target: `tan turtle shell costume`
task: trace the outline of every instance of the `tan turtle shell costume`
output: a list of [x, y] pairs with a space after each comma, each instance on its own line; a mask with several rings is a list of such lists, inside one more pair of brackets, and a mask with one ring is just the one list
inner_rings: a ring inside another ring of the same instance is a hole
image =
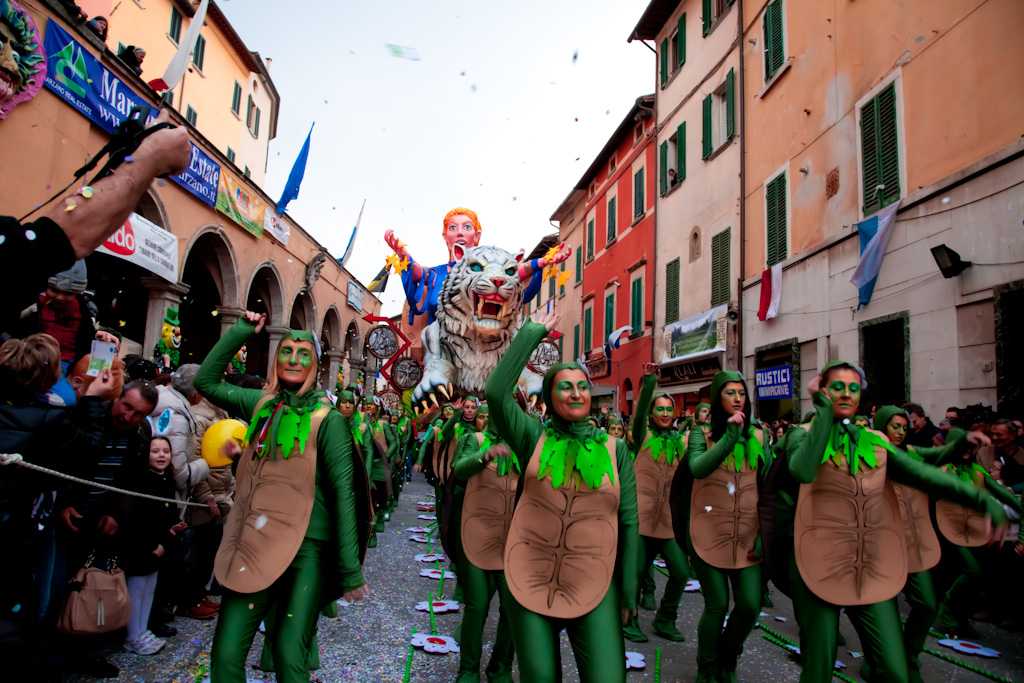
[[[461, 522], [461, 529], [463, 549], [468, 560], [478, 568], [486, 570], [503, 570], [505, 546], [515, 508], [515, 497], [519, 475], [512, 470], [504, 476], [499, 476], [495, 462], [490, 462], [484, 469], [469, 479], [464, 498]], [[483, 444], [484, 434], [479, 432], [475, 434], [479, 445]]]
[[[514, 513], [505, 549], [504, 566], [509, 589], [520, 605], [541, 615], [561, 619], [572, 619], [589, 613], [600, 603], [609, 589], [616, 565], [620, 492], [618, 478], [613, 482], [605, 478], [598, 489], [591, 489], [582, 484], [569, 483], [555, 490], [549, 481], [538, 479], [540, 457], [546, 436], [541, 435], [528, 462], [521, 497]], [[609, 439], [608, 452], [615, 453], [617, 439]]]
[[[331, 408], [326, 402], [312, 413], [310, 432], [303, 451], [294, 453], [288, 458], [253, 458], [256, 446], [255, 440], [245, 448], [237, 466], [234, 504], [224, 524], [222, 540], [215, 559], [214, 575], [224, 587], [239, 593], [255, 593], [268, 587], [282, 575], [294, 558], [305, 536], [313, 507], [317, 459], [317, 436], [321, 425]], [[272, 395], [259, 403], [254, 414], [270, 399]]]
[[[711, 566], [722, 569], [741, 569], [759, 563], [761, 559], [752, 559], [759, 532], [757, 472], [744, 463], [740, 472], [736, 472], [734, 466], [723, 462], [709, 476], [693, 481], [690, 510], [690, 534], [693, 547], [698, 556]], [[713, 444], [708, 437], [709, 447]]]
[[[954, 544], [964, 547], [979, 547], [988, 543], [992, 535], [992, 529], [991, 518], [984, 514], [950, 501], [944, 500], [938, 500], [935, 506], [936, 523], [944, 537]], [[983, 475], [977, 474], [975, 478], [975, 486], [983, 487]], [[948, 471], [949, 467], [944, 467], [943, 471]]]
[[908, 572], [913, 573], [929, 570], [937, 565], [941, 556], [940, 544], [931, 519], [929, 496], [923, 491], [896, 483], [890, 483], [896, 496], [905, 533], [905, 545], [907, 553]]
[[673, 477], [681, 459], [677, 459], [669, 465], [666, 457], [656, 461], [649, 446], [645, 444], [634, 462], [634, 467], [637, 489], [637, 501], [639, 520], [639, 533], [643, 536], [658, 539], [670, 539], [674, 537], [669, 500]]

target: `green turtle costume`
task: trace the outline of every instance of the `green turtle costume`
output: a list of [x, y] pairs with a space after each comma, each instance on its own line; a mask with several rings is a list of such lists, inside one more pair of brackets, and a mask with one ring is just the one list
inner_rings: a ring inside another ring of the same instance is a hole
[[557, 364], [545, 373], [541, 394], [547, 408], [547, 425], [525, 413], [512, 396], [518, 379], [535, 348], [548, 334], [545, 326], [528, 320], [516, 335], [487, 382], [486, 392], [494, 431], [501, 436], [516, 455], [521, 472], [519, 493], [503, 557], [506, 585], [500, 588], [516, 644], [521, 681], [552, 683], [561, 679], [559, 632], [567, 630], [582, 683], [624, 683], [626, 676], [621, 628], [624, 611], [635, 612], [638, 545], [636, 490], [632, 461], [624, 440], [612, 440], [586, 420], [568, 422], [556, 412], [552, 394], [558, 374], [567, 370], [583, 370], [576, 364]]
[[[821, 382], [827, 386], [813, 396], [815, 414], [808, 428], [787, 431], [788, 469], [800, 486], [794, 518], [794, 539], [790, 585], [800, 632], [803, 683], [817, 683], [831, 679], [836, 654], [839, 612], [844, 609], [858, 633], [865, 657], [877, 681], [908, 681], [909, 674], [900, 619], [894, 598], [907, 582], [908, 564], [904, 528], [892, 482], [924, 491], [934, 499], [950, 499], [991, 516], [998, 523], [1005, 523], [1005, 514], [996, 500], [983, 491], [920, 461], [891, 445], [882, 434], [837, 417], [827, 390], [855, 411], [864, 385], [864, 373], [852, 363], [834, 360], [821, 371]], [[845, 382], [832, 376], [838, 370], [851, 370], [860, 380]]]
[[[275, 393], [234, 386], [223, 381], [224, 370], [237, 350], [253, 334], [255, 327], [243, 318], [220, 339], [203, 362], [195, 380], [196, 389], [220, 407], [252, 416], [244, 450], [237, 464], [235, 502], [225, 524], [214, 567], [215, 576], [225, 589], [211, 652], [211, 680], [220, 683], [240, 683], [246, 680], [245, 659], [259, 624], [265, 618], [279, 682], [288, 683], [308, 682], [307, 656], [311, 650], [318, 613], [340, 595], [365, 583], [360, 569], [369, 525], [366, 481], [358, 455], [354, 452], [348, 422], [328, 404], [322, 391], [310, 389], [301, 394], [283, 386]], [[278, 347], [280, 363], [289, 341], [316, 343], [310, 332], [290, 331]], [[304, 367], [316, 364], [315, 353], [299, 357]]]
[[[684, 436], [672, 428], [662, 429], [649, 420], [656, 400], [666, 394], [655, 396], [657, 376], [652, 374], [644, 376], [632, 428], [632, 442], [636, 451], [634, 471], [637, 484], [638, 522], [640, 538], [641, 583], [650, 575], [650, 569], [656, 556], [660, 554], [667, 564], [669, 574], [664, 593], [653, 623], [654, 632], [669, 640], [678, 642], [685, 639], [676, 626], [679, 604], [691, 574], [689, 563], [683, 550], [675, 539], [670, 504], [670, 495], [674, 476], [685, 455]], [[635, 643], [647, 640], [635, 619], [624, 628], [624, 636]], [[674, 403], [669, 396], [670, 405], [664, 409], [674, 410]], [[653, 589], [649, 594], [653, 603]]]
[[[353, 432], [353, 437], [364, 455], [367, 472], [372, 484], [372, 494], [375, 517], [374, 533], [382, 533], [389, 518], [389, 507], [393, 493], [391, 471], [396, 443], [391, 427], [378, 414], [368, 417], [365, 413], [361, 413], [361, 417]], [[363, 398], [363, 407], [376, 405], [373, 397], [369, 396]]]
[[[489, 462], [486, 457], [490, 449], [503, 443], [500, 437], [489, 427], [483, 431], [466, 433], [458, 443], [453, 470], [455, 480], [465, 487], [459, 529], [463, 559], [459, 576], [464, 601], [460, 645], [460, 662], [457, 683], [475, 683], [481, 680], [479, 672], [482, 653], [482, 633], [492, 599], [503, 583], [503, 561], [505, 542], [512, 517], [519, 474], [519, 464], [515, 454], [501, 455]], [[500, 605], [498, 628], [486, 673], [489, 683], [512, 682], [511, 674], [514, 646], [504, 605]], [[488, 415], [488, 405], [480, 405], [478, 415]]]

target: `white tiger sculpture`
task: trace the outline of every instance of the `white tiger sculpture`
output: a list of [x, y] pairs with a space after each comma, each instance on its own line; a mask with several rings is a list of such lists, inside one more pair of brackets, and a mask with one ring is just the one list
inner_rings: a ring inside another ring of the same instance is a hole
[[522, 254], [517, 255], [493, 246], [464, 247], [455, 245], [456, 262], [450, 269], [443, 284], [438, 301], [436, 320], [424, 329], [421, 337], [424, 348], [424, 373], [421, 381], [414, 391], [413, 399], [419, 401], [429, 397], [439, 387], [451, 386], [464, 395], [483, 392], [486, 382], [520, 325], [519, 313], [525, 288], [518, 274]]

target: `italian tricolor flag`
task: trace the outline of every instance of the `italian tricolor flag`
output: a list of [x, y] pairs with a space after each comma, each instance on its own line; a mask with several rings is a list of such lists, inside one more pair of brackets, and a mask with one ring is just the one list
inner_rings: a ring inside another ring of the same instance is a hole
[[782, 278], [782, 263], [780, 262], [763, 271], [761, 281], [760, 303], [758, 313], [759, 320], [764, 321], [777, 317], [781, 300]]

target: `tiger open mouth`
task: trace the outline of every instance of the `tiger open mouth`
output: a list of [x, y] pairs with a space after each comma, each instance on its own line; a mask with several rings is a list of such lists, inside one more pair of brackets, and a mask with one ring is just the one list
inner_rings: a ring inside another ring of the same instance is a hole
[[501, 321], [505, 318], [508, 313], [509, 309], [507, 300], [499, 294], [473, 294], [475, 318], [476, 324], [481, 327], [498, 328]]

